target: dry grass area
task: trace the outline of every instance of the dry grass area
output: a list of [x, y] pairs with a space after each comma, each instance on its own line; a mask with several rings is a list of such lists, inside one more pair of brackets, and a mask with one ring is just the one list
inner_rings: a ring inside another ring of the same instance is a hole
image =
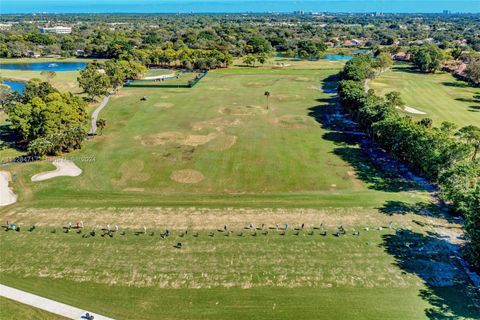
[[304, 209], [274, 209], [266, 208], [262, 209], [246, 208], [201, 208], [197, 207], [181, 208], [169, 208], [165, 207], [151, 208], [93, 208], [65, 209], [61, 208], [39, 209], [18, 207], [10, 210], [1, 215], [3, 220], [14, 221], [26, 227], [33, 224], [44, 227], [57, 227], [73, 222], [82, 221], [91, 228], [109, 225], [116, 225], [126, 228], [139, 228], [146, 225], [152, 228], [159, 228], [166, 227], [177, 230], [192, 228], [197, 229], [217, 229], [226, 224], [231, 228], [237, 230], [241, 229], [249, 223], [259, 226], [273, 227], [277, 224], [283, 226], [286, 222], [292, 227], [298, 227], [303, 223], [308, 227], [318, 226], [322, 223], [328, 227], [334, 228], [342, 224], [347, 229], [369, 227], [373, 229], [391, 225], [401, 227], [411, 227], [416, 225], [413, 220], [433, 226], [440, 226], [445, 225], [454, 228], [459, 228], [458, 224], [446, 223], [445, 219], [428, 216], [418, 216], [414, 214], [396, 215], [391, 216], [379, 213], [376, 209], [354, 208]]

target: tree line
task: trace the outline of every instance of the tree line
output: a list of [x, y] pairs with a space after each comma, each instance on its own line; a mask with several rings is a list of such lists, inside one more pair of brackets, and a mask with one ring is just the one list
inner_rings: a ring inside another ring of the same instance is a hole
[[479, 157], [480, 143], [480, 128], [476, 126], [469, 126], [458, 129], [454, 123], [444, 122], [438, 127], [434, 127], [431, 119], [425, 118], [419, 121], [414, 121], [411, 117], [400, 115], [395, 109], [405, 106], [398, 92], [390, 92], [384, 98], [377, 96], [373, 90], [365, 91], [365, 81], [375, 75], [371, 59], [365, 56], [359, 56], [346, 63], [341, 75], [338, 91], [339, 98], [343, 107], [367, 134], [385, 150], [404, 163], [413, 171], [425, 177], [439, 186], [440, 196], [449, 206], [452, 210], [462, 215], [465, 219], [465, 231], [470, 241], [465, 253], [474, 267], [480, 270], [480, 161]]
[[27, 81], [23, 95], [11, 93], [4, 103], [4, 111], [8, 116], [11, 123], [10, 127], [18, 136], [18, 147], [27, 150], [32, 155], [43, 157], [49, 154], [56, 155], [76, 149], [80, 149], [86, 135], [85, 126], [87, 120], [86, 103], [83, 98], [75, 96], [71, 93], [62, 93], [52, 87], [49, 83], [38, 80]]

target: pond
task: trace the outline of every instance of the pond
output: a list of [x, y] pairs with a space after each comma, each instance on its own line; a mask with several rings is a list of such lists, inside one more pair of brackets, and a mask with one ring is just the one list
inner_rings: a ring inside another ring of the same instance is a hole
[[347, 61], [352, 59], [354, 57], [350, 55], [331, 54], [325, 54], [327, 55], [323, 55], [322, 58], [323, 59], [334, 61]]
[[43, 71], [52, 71], [57, 72], [83, 70], [86, 66], [86, 62], [35, 62], [33, 63], [8, 63], [0, 64], [0, 69], [15, 70]]
[[5, 80], [4, 79], [2, 83], [8, 86], [14, 91], [16, 91], [22, 94], [25, 88], [25, 84], [24, 82]]

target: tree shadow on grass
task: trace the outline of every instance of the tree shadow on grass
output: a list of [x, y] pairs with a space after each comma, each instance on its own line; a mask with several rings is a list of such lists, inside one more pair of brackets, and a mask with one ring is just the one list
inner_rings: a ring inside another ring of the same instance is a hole
[[456, 81], [442, 82], [442, 85], [452, 87], [463, 88], [472, 87], [469, 84], [463, 81], [459, 80]]
[[454, 252], [456, 249], [451, 246], [456, 246], [438, 234], [434, 233], [423, 234], [408, 230], [397, 230], [396, 234], [388, 234], [383, 236], [383, 242], [381, 246], [385, 248], [386, 252], [393, 256], [395, 260], [395, 265], [401, 268], [404, 272], [418, 276], [424, 283], [426, 288], [420, 290], [419, 296], [431, 305], [425, 312], [426, 316], [431, 320], [450, 319], [478, 319], [480, 314], [480, 293], [471, 284]]
[[[313, 118], [327, 131], [321, 138], [332, 142], [337, 146], [333, 152], [353, 167], [357, 177], [368, 184], [369, 188], [376, 190], [380, 190], [390, 192], [395, 192], [411, 190], [425, 190], [421, 186], [407, 177], [405, 167], [396, 161], [392, 159], [384, 152], [373, 144], [367, 136], [360, 130], [355, 122], [349, 120], [348, 115], [344, 114], [336, 96], [316, 99], [320, 104], [316, 106], [309, 108], [309, 116]], [[325, 79], [322, 84], [323, 92], [328, 93], [338, 85], [338, 76], [334, 75]]]
[[20, 139], [19, 135], [13, 130], [12, 130], [8, 124], [2, 124], [4, 125], [0, 125], [0, 149], [2, 146], [18, 150], [22, 150], [18, 144], [17, 143]]

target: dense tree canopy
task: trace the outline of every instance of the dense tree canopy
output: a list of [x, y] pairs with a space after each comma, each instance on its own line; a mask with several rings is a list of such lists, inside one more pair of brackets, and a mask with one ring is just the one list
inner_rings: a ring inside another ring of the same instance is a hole
[[370, 76], [366, 64], [375, 62], [358, 57], [346, 63], [342, 76], [343, 80], [339, 84], [338, 92], [342, 105], [360, 125], [378, 144], [392, 155], [410, 167], [412, 171], [422, 175], [440, 186], [441, 196], [453, 210], [463, 215], [466, 221], [465, 227], [470, 243], [467, 251], [471, 262], [476, 268], [480, 268], [480, 161], [476, 158], [480, 148], [480, 128], [473, 126], [468, 126], [457, 130], [456, 126], [450, 123], [443, 123], [439, 128], [433, 127], [432, 119], [426, 118], [414, 123], [409, 117], [403, 117], [397, 113], [395, 107], [403, 105], [398, 93], [388, 93], [384, 100], [376, 96], [372, 89], [366, 92], [364, 83]]
[[70, 93], [61, 93], [52, 87], [47, 83], [34, 80], [27, 83], [24, 96], [18, 96], [18, 98], [10, 102], [5, 109], [11, 123], [11, 128], [17, 132], [30, 152], [35, 155], [43, 156], [50, 153], [55, 154], [80, 147], [85, 136], [85, 132], [83, 127], [87, 119], [86, 104], [82, 98], [75, 96]]

